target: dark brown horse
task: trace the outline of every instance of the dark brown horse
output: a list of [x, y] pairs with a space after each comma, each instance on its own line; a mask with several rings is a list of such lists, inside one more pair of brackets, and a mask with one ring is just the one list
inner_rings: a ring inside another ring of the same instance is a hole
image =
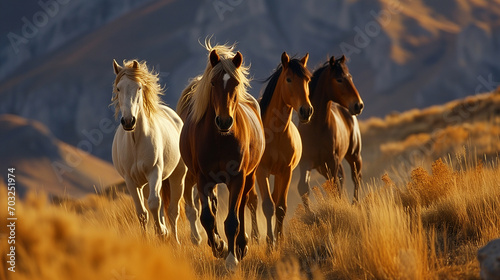
[[333, 179], [340, 193], [344, 173], [341, 163], [344, 158], [350, 163], [352, 177], [355, 185], [354, 190], [354, 201], [358, 201], [358, 191], [360, 186], [362, 162], [361, 153], [361, 136], [356, 116], [360, 114], [364, 105], [354, 84], [346, 64], [344, 55], [336, 61], [333, 56], [324, 66], [314, 72], [310, 85], [310, 99], [315, 111], [309, 124], [299, 124], [299, 130], [303, 145], [303, 151], [300, 166], [300, 179], [298, 187], [305, 209], [310, 210], [309, 202], [310, 182], [310, 170], [315, 169], [327, 179]]
[[[201, 215], [201, 222], [208, 236], [208, 243], [216, 257], [226, 258], [226, 268], [233, 270], [248, 251], [248, 238], [245, 233], [244, 210], [247, 203], [249, 193], [254, 187], [256, 169], [264, 151], [265, 142], [264, 133], [257, 101], [245, 91], [248, 84], [248, 67], [243, 66], [241, 53], [233, 53], [231, 48], [223, 45], [213, 47], [207, 42], [206, 47], [210, 54], [205, 72], [202, 76], [195, 79], [188, 89], [183, 92], [178, 109], [181, 113], [187, 109], [188, 113], [181, 133], [180, 144], [181, 155], [191, 175], [195, 180], [202, 206]], [[228, 215], [224, 223], [228, 245], [220, 238], [216, 224], [217, 196], [215, 187], [219, 183], [225, 183], [229, 191]], [[190, 186], [186, 185], [189, 191]]]
[[[257, 180], [262, 198], [262, 207], [267, 220], [267, 243], [272, 246], [275, 240], [275, 233], [278, 238], [282, 235], [283, 223], [287, 208], [287, 197], [293, 169], [298, 165], [302, 152], [302, 144], [299, 133], [295, 125], [291, 120], [293, 109], [297, 112], [301, 122], [306, 123], [310, 120], [313, 110], [309, 98], [309, 82], [312, 74], [306, 68], [308, 53], [301, 59], [292, 59], [284, 52], [281, 58], [281, 64], [271, 76], [260, 101], [261, 112], [266, 138], [266, 148], [257, 172]], [[249, 202], [253, 223], [252, 236], [257, 239], [259, 235], [256, 220], [257, 195], [253, 191]], [[275, 175], [274, 189], [271, 196], [269, 179], [270, 175]], [[274, 232], [271, 220], [276, 213], [276, 224]]]

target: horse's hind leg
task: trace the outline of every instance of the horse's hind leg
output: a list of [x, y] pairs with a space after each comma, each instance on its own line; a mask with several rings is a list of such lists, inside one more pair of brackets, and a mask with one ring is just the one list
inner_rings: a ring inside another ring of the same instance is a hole
[[148, 205], [153, 217], [155, 224], [155, 230], [159, 236], [164, 236], [168, 233], [167, 229], [165, 225], [165, 220], [163, 212], [160, 207], [161, 205], [161, 201], [160, 194], [162, 186], [161, 177], [161, 167], [156, 167], [150, 174], [148, 179], [150, 191], [149, 189]]
[[135, 187], [133, 182], [129, 178], [125, 178], [126, 184], [130, 195], [131, 195], [134, 202], [135, 207], [137, 216], [143, 230], [146, 231], [146, 227], [148, 222], [148, 212], [144, 204], [143, 186], [137, 187]]
[[200, 245], [202, 240], [201, 239], [200, 232], [198, 228], [197, 222], [199, 219], [199, 212], [196, 206], [199, 202], [199, 198], [194, 199], [193, 195], [195, 182], [192, 173], [188, 172], [185, 178], [184, 192], [185, 208], [185, 212], [191, 227], [191, 242], [196, 245]]
[[307, 212], [310, 212], [310, 197], [309, 199], [310, 191], [310, 169], [307, 164], [306, 164], [301, 161], [299, 166], [300, 176], [298, 187], [299, 195], [301, 196], [303, 204], [304, 207]]
[[257, 219], [258, 196], [258, 195], [256, 191], [256, 188], [251, 188], [253, 189], [249, 192], [249, 196], [247, 204], [251, 214], [252, 224], [252, 230], [251, 234], [252, 240], [253, 240], [257, 243], [259, 242], [260, 236]]
[[168, 179], [170, 186], [170, 198], [169, 205], [165, 204], [165, 210], [167, 213], [173, 234], [175, 239], [178, 244], [180, 244], [178, 237], [177, 230], [177, 224], [179, 216], [180, 208], [180, 201], [183, 195], [184, 189], [184, 180], [187, 169], [182, 161], [181, 161]]

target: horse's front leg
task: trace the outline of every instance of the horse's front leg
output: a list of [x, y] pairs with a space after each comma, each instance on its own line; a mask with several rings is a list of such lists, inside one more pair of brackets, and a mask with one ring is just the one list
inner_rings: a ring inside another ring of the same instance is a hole
[[155, 223], [155, 227], [156, 233], [160, 236], [164, 236], [168, 234], [167, 229], [165, 225], [165, 219], [163, 211], [161, 211], [161, 201], [160, 194], [162, 186], [162, 170], [159, 166], [155, 166], [151, 172], [148, 177], [149, 186], [150, 190], [149, 189], [148, 205], [153, 217]]
[[237, 258], [240, 260], [244, 258], [247, 253], [248, 249], [248, 237], [245, 230], [245, 207], [248, 201], [251, 192], [255, 190], [255, 172], [253, 172], [245, 178], [245, 183], [244, 190], [242, 196], [239, 209], [239, 224], [240, 226], [239, 233], [236, 240], [236, 248]]
[[275, 229], [277, 240], [281, 240], [283, 236], [283, 226], [286, 213], [287, 209], [287, 201], [288, 191], [292, 177], [292, 170], [290, 166], [290, 169], [280, 174], [275, 174], [275, 185], [273, 195], [273, 199], [276, 204], [276, 225]]
[[198, 177], [197, 185], [198, 191], [202, 206], [200, 219], [203, 227], [204, 227], [207, 234], [208, 239], [208, 243], [212, 250], [214, 257], [219, 258], [224, 258], [227, 253], [227, 245], [220, 237], [217, 232], [216, 225], [216, 214], [212, 210], [213, 206], [215, 210], [217, 205], [212, 205], [212, 203], [216, 203], [215, 193], [214, 192], [216, 185], [215, 183], [207, 180], [202, 176]]
[[[228, 214], [226, 219], [224, 223], [225, 228], [225, 232], [228, 242], [228, 252], [229, 254], [226, 259], [226, 268], [232, 271], [236, 270], [239, 260], [238, 255], [235, 250], [236, 240], [239, 234], [245, 235], [245, 232], [240, 232], [240, 224], [239, 213], [243, 195], [245, 187], [245, 178], [241, 172], [231, 177], [228, 184], [229, 196]], [[247, 197], [245, 197], [245, 205], [246, 203]], [[246, 239], [246, 236], [241, 237]], [[249, 194], [247, 192], [245, 195]]]
[[129, 193], [132, 197], [136, 211], [137, 216], [143, 230], [146, 231], [146, 227], [148, 222], [148, 212], [144, 204], [143, 187], [145, 186], [136, 186], [136, 184], [128, 177], [125, 178], [127, 188], [129, 192]]
[[262, 207], [264, 214], [266, 218], [267, 226], [267, 236], [266, 238], [269, 248], [273, 248], [274, 244], [276, 240], [274, 234], [272, 222], [272, 218], [275, 213], [275, 204], [271, 196], [270, 189], [269, 179], [270, 173], [263, 169], [264, 168], [259, 167], [256, 172], [257, 181], [261, 195], [262, 199]]

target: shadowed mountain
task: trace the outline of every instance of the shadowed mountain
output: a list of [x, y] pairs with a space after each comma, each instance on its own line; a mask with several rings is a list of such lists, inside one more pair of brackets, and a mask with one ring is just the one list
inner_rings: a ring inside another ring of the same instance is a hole
[[[276, 65], [282, 52], [301, 55], [309, 51], [311, 68], [320, 65], [331, 55], [347, 54], [352, 75], [365, 104], [365, 109], [360, 118], [385, 115], [395, 111], [404, 111], [442, 103], [469, 95], [494, 90], [500, 80], [500, 62], [497, 55], [500, 51], [500, 0], [394, 1], [390, 0], [294, 1], [250, 1], [138, 0], [120, 1], [112, 0], [94, 1], [75, 0], [59, 7], [59, 13], [53, 17], [15, 55], [6, 35], [0, 38], [0, 112], [19, 115], [42, 122], [60, 139], [75, 146], [103, 123], [113, 120], [112, 110], [108, 108], [114, 76], [111, 65], [113, 57], [118, 60], [136, 58], [146, 61], [160, 73], [161, 82], [167, 89], [164, 101], [174, 107], [180, 94], [190, 78], [200, 74], [206, 65], [207, 53], [197, 42], [214, 33], [214, 43], [237, 42], [246, 63], [251, 63], [251, 74], [258, 80], [268, 76]], [[3, 11], [7, 25], [1, 31], [22, 34], [23, 15], [31, 22], [35, 13], [44, 10], [34, 1], [16, 1], [15, 5], [25, 5], [26, 9], [13, 9], [11, 14]], [[102, 141], [92, 147], [92, 154], [109, 161], [113, 133], [103, 133]], [[263, 84], [253, 81], [251, 93], [257, 97]]]

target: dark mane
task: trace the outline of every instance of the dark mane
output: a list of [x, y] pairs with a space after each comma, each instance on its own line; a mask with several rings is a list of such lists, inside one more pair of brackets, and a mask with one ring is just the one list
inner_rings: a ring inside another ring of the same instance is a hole
[[[313, 75], [309, 84], [310, 96], [310, 97], [314, 96], [315, 90], [318, 84], [318, 82], [319, 78], [326, 68], [330, 66], [330, 65], [329, 61], [326, 61], [320, 68], [315, 71], [314, 71]], [[345, 73], [343, 72], [348, 72], [347, 67], [345, 64], [340, 62], [340, 58], [335, 60], [333, 68], [333, 75], [335, 75], [335, 77], [340, 77]]]
[[315, 71], [314, 71], [313, 75], [309, 84], [309, 90], [311, 98], [314, 95], [315, 89], [318, 83], [319, 78], [324, 71], [329, 65], [329, 64], [328, 60], [324, 65]]
[[[266, 112], [271, 100], [277, 84], [280, 75], [283, 69], [283, 68], [280, 62], [275, 72], [269, 77], [264, 81], [268, 83], [261, 98], [259, 102], [261, 110], [261, 117], [264, 118]], [[299, 59], [293, 58], [289, 62], [288, 66], [292, 71], [296, 75], [301, 78], [311, 78], [311, 74], [309, 70], [303, 66]]]

